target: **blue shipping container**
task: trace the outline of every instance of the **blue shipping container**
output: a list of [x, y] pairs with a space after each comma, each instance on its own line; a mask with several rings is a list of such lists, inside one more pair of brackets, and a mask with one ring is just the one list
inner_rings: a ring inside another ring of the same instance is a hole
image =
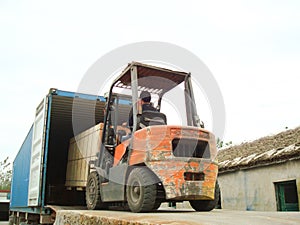
[[13, 165], [10, 212], [19, 212], [41, 214], [50, 214], [47, 205], [85, 205], [84, 192], [75, 190], [67, 190], [65, 186], [65, 182], [69, 142], [72, 137], [85, 130], [103, 121], [103, 112], [105, 105], [105, 97], [83, 94], [51, 89], [36, 110], [36, 118], [15, 159]]

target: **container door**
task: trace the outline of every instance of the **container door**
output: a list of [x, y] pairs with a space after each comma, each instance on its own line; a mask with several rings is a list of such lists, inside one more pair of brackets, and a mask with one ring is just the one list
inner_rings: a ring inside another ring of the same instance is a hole
[[44, 144], [46, 128], [47, 108], [47, 96], [39, 105], [36, 110], [35, 118], [34, 122], [33, 133], [31, 153], [30, 172], [29, 178], [28, 197], [28, 206], [38, 206], [39, 204], [41, 190], [42, 174], [42, 169], [44, 149], [45, 143]]

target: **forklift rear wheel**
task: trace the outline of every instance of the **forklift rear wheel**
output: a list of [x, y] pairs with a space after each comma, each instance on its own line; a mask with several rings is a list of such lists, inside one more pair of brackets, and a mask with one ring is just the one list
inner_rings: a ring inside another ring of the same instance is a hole
[[150, 171], [146, 168], [136, 168], [131, 171], [128, 180], [126, 192], [128, 204], [129, 207], [132, 212], [145, 212], [150, 211], [156, 208], [157, 207], [156, 200], [157, 191], [156, 180], [154, 176], [151, 171]]
[[100, 190], [101, 181], [101, 177], [99, 175], [96, 171], [92, 172], [91, 172], [88, 177], [86, 189], [86, 202], [87, 208], [91, 210], [98, 209], [104, 209], [106, 208], [106, 204], [101, 201]]
[[156, 210], [160, 207], [161, 203], [161, 200], [157, 199], [156, 200], [152, 210]]
[[216, 180], [215, 189], [214, 200], [192, 200], [191, 199], [190, 204], [194, 210], [199, 211], [209, 211], [213, 210], [216, 206], [218, 202], [220, 194], [220, 189], [217, 181]]

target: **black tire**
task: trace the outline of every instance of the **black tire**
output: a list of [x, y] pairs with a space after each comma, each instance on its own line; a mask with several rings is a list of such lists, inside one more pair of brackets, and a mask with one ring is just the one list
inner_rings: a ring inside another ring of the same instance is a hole
[[90, 210], [99, 209], [103, 209], [107, 208], [107, 205], [101, 201], [100, 190], [101, 178], [98, 173], [94, 171], [90, 173], [87, 180], [86, 193], [86, 204], [88, 209]]
[[146, 212], [151, 211], [157, 207], [156, 201], [157, 193], [157, 183], [156, 185], [157, 180], [151, 171], [146, 168], [136, 168], [131, 171], [128, 179], [126, 191], [128, 205], [130, 210], [133, 212]]
[[161, 201], [160, 200], [156, 200], [152, 210], [156, 210], [160, 207], [161, 203]]
[[217, 180], [216, 182], [215, 189], [214, 200], [189, 200], [190, 204], [194, 210], [199, 211], [209, 211], [213, 210], [218, 203], [219, 198], [220, 194], [220, 190]]

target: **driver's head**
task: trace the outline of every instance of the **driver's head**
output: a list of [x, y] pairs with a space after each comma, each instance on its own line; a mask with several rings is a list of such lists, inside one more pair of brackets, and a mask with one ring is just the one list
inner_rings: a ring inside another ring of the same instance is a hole
[[142, 91], [140, 94], [140, 99], [144, 102], [148, 103], [151, 102], [151, 94], [147, 91]]

